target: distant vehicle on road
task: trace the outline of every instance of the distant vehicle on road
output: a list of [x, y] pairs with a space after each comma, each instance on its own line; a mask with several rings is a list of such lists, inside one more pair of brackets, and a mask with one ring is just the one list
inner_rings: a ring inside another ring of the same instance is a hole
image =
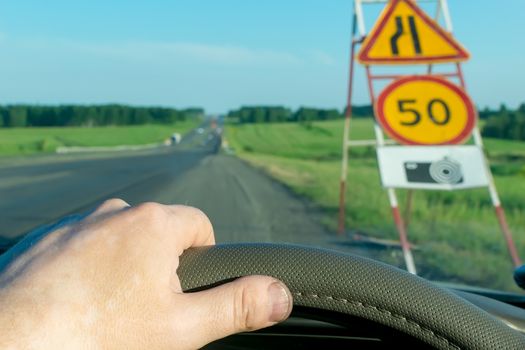
[[171, 145], [175, 145], [180, 143], [181, 139], [182, 138], [180, 133], [173, 133], [170, 138], [171, 142]]

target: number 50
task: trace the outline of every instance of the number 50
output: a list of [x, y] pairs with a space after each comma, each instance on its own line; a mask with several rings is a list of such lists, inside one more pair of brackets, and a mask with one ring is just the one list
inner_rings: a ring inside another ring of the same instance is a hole
[[[434, 124], [442, 126], [447, 124], [450, 120], [450, 110], [446, 102], [441, 99], [437, 98], [429, 101], [426, 110], [427, 114], [430, 119]], [[401, 124], [405, 126], [415, 126], [419, 124], [422, 118], [421, 112], [412, 106], [410, 106], [414, 104], [418, 101], [415, 99], [405, 99], [401, 100], [398, 100], [398, 108], [400, 113], [407, 113], [412, 115], [412, 119], [410, 120], [401, 121]], [[440, 119], [435, 114], [435, 110], [439, 108], [440, 105], [443, 113]]]

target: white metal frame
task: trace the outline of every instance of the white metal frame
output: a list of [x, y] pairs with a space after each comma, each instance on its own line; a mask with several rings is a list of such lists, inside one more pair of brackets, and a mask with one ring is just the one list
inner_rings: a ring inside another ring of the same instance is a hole
[[[437, 3], [436, 14], [434, 18], [437, 22], [442, 14], [445, 24], [445, 28], [448, 32], [452, 33], [453, 29], [452, 23], [448, 6], [447, 0], [419, 0], [416, 2], [423, 3]], [[357, 19], [357, 26], [359, 31], [359, 35], [362, 37], [366, 36], [367, 32], [366, 30], [363, 12], [363, 4], [377, 4], [386, 3], [390, 0], [354, 0], [354, 9]]]
[[[392, 143], [392, 140], [386, 139], [382, 129], [376, 122], [374, 123], [375, 143], [371, 140], [350, 140], [350, 117], [348, 114], [344, 126], [343, 153], [341, 179], [340, 219], [340, 232], [344, 226], [344, 193], [346, 186], [346, 180], [348, 169], [348, 148], [354, 146], [374, 145], [378, 148]], [[492, 203], [494, 207], [512, 259], [515, 266], [521, 264], [514, 245], [505, 217], [493, 178], [488, 164], [488, 160], [485, 157], [485, 170], [490, 183], [488, 187]], [[403, 250], [403, 253], [407, 269], [410, 273], [417, 274], [416, 268], [407, 237], [405, 225], [399, 213], [398, 202], [395, 189], [391, 188], [387, 188], [390, 205], [393, 211]], [[363, 5], [382, 3], [386, 3], [390, 0], [354, 0], [354, 19], [352, 38], [352, 54], [356, 44], [362, 42], [367, 34], [363, 10]], [[452, 33], [453, 27], [448, 5], [447, 0], [420, 0], [417, 2], [433, 3], [437, 4], [434, 20], [438, 21], [442, 15], [446, 31]], [[472, 134], [475, 145], [483, 149], [483, 144], [480, 132], [476, 124]], [[351, 57], [350, 81], [349, 85], [348, 106], [351, 106], [351, 94], [353, 74], [353, 57]], [[370, 78], [370, 67], [366, 66], [369, 82], [371, 85], [370, 97], [373, 104], [373, 82]], [[458, 77], [463, 87], [465, 85], [459, 63], [458, 66]], [[432, 65], [428, 65], [428, 73], [430, 74], [432, 70]]]

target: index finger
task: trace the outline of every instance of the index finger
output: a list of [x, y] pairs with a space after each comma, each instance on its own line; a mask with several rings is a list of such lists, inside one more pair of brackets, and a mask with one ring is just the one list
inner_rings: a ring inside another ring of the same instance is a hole
[[[168, 222], [178, 234], [174, 235], [178, 237], [178, 243], [182, 250], [181, 252], [191, 247], [195, 247], [211, 245], [215, 245], [215, 240], [213, 227], [209, 219], [205, 213], [199, 209], [193, 207], [181, 205], [171, 205], [166, 207], [169, 218]], [[178, 230], [175, 229], [177, 226]]]
[[179, 255], [188, 248], [215, 244], [215, 240], [213, 228], [211, 223], [207, 216], [200, 210], [196, 208], [182, 205], [164, 205], [156, 203], [144, 203], [127, 211], [129, 214], [142, 216], [150, 224], [152, 233], [157, 236], [162, 244], [168, 247], [171, 251], [175, 251]]

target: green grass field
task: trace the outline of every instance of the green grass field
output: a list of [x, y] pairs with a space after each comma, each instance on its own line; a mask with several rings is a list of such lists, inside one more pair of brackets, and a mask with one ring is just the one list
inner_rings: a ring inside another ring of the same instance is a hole
[[196, 127], [200, 120], [190, 120], [170, 125], [160, 125], [156, 124], [150, 125], [124, 126], [90, 127], [38, 127], [16, 128], [0, 128], [0, 156], [25, 155], [39, 153], [47, 153], [54, 152], [59, 146], [103, 146], [136, 145], [161, 142], [175, 132], [184, 133]]
[[[408, 229], [410, 239], [417, 247], [414, 254], [419, 273], [431, 279], [507, 290], [518, 291], [512, 279], [512, 266], [492, 208], [487, 189], [477, 189], [451, 192], [431, 191], [418, 191], [414, 193], [413, 211]], [[316, 203], [325, 214], [325, 224], [336, 232], [342, 132], [343, 121], [329, 121], [309, 124], [267, 124], [231, 125], [227, 127], [227, 139], [238, 155], [284, 183], [297, 193]], [[377, 238], [398, 239], [393, 222], [385, 190], [381, 189], [374, 148], [370, 147], [351, 148], [350, 155], [346, 212], [346, 224], [348, 228]], [[525, 143], [487, 139], [485, 143], [499, 192], [506, 211], [508, 220], [521, 256], [525, 258], [525, 161]], [[352, 124], [351, 139], [373, 139], [372, 120], [355, 120]], [[386, 262], [404, 266], [400, 253], [391, 252], [383, 257]], [[398, 191], [401, 205], [405, 203], [406, 191]]]

